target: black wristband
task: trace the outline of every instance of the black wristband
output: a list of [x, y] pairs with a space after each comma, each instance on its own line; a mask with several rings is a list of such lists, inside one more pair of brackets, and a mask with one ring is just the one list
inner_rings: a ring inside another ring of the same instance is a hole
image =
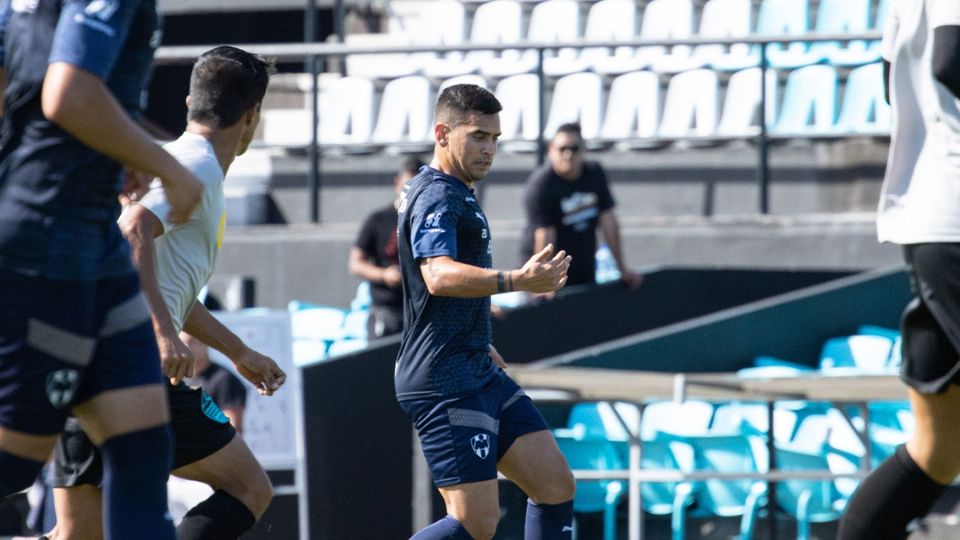
[[501, 271], [497, 271], [497, 293], [501, 293], [505, 292], [504, 273]]
[[506, 288], [508, 292], [513, 292], [514, 290], [514, 285], [512, 276], [512, 272], [508, 272], [506, 278], [507, 276], [507, 279]]

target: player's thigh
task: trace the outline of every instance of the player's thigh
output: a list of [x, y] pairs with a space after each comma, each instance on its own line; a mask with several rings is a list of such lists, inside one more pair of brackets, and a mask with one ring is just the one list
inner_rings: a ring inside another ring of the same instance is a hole
[[960, 472], [960, 412], [960, 386], [950, 385], [945, 392], [934, 394], [922, 394], [911, 388], [909, 392], [911, 405], [915, 419], [915, 428], [908, 445], [911, 455], [921, 468], [936, 481], [946, 484], [952, 481]]
[[515, 483], [535, 502], [549, 504], [558, 504], [572, 499], [575, 487], [574, 479], [565, 458], [559, 449], [550, 431], [542, 430], [523, 435], [517, 438], [498, 463], [498, 467], [505, 476]]
[[216, 490], [223, 490], [245, 504], [257, 518], [265, 511], [272, 497], [272, 487], [268, 476], [240, 436], [235, 436], [227, 445], [207, 457], [174, 469], [171, 473], [177, 477], [206, 483]]
[[57, 519], [55, 540], [99, 540], [103, 538], [101, 493], [99, 488], [86, 484], [69, 487], [53, 489], [54, 505]]
[[74, 406], [73, 410], [90, 439], [97, 445], [114, 436], [135, 432], [166, 424], [169, 418], [165, 389], [160, 383], [143, 386], [112, 390], [100, 393], [85, 402]]
[[46, 460], [54, 446], [57, 439], [57, 435], [37, 435], [18, 431], [0, 426], [0, 449], [16, 456], [34, 461], [42, 462]]

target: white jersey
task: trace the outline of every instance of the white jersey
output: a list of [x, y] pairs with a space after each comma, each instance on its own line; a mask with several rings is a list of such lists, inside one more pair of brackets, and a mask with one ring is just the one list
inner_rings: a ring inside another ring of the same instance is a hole
[[883, 58], [891, 63], [890, 93], [893, 116], [890, 148], [878, 211], [878, 240], [902, 244], [933, 242], [960, 242], [960, 106], [952, 93], [932, 76], [933, 29], [940, 26], [960, 26], [960, 0], [890, 0], [882, 42]]
[[163, 146], [184, 166], [195, 174], [204, 186], [201, 200], [185, 224], [172, 224], [167, 221], [170, 207], [160, 181], [155, 179], [140, 204], [154, 214], [163, 223], [164, 233], [155, 239], [157, 267], [156, 271], [160, 289], [176, 329], [179, 333], [194, 302], [212, 274], [221, 243], [226, 220], [225, 201], [223, 188], [224, 174], [211, 145], [204, 137], [185, 132], [180, 138]]

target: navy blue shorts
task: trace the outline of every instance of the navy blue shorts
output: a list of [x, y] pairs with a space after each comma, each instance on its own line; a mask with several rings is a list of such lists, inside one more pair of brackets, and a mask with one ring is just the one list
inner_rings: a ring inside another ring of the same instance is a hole
[[158, 351], [148, 309], [135, 273], [93, 282], [64, 282], [24, 276], [0, 270], [0, 415], [0, 426], [32, 434], [47, 435], [60, 432], [73, 404], [83, 402], [105, 391], [163, 382]]
[[497, 478], [497, 463], [517, 438], [526, 434], [548, 429], [546, 422], [534, 404], [518, 385], [503, 372], [498, 370], [498, 376], [476, 393], [446, 398], [401, 401], [400, 405], [412, 421], [419, 435], [422, 448], [436, 486], [442, 487], [489, 480]]
[[960, 278], [957, 273], [960, 268], [960, 244], [946, 243], [904, 245], [904, 253], [914, 298], [906, 308], [901, 319], [902, 345], [901, 379], [919, 393], [930, 394], [943, 392], [952, 384], [960, 384]]

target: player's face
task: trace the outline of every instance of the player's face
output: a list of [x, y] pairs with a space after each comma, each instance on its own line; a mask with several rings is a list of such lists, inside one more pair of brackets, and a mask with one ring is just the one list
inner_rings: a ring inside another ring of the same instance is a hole
[[581, 138], [575, 134], [564, 132], [560, 132], [554, 137], [549, 146], [548, 152], [551, 163], [554, 170], [558, 175], [564, 178], [574, 179], [578, 178], [582, 170], [583, 156], [583, 142]]
[[490, 170], [497, 150], [498, 140], [501, 133], [499, 114], [490, 114], [468, 113], [463, 123], [447, 130], [447, 147], [452, 164], [457, 170], [457, 176], [462, 180], [471, 184], [484, 178]]

